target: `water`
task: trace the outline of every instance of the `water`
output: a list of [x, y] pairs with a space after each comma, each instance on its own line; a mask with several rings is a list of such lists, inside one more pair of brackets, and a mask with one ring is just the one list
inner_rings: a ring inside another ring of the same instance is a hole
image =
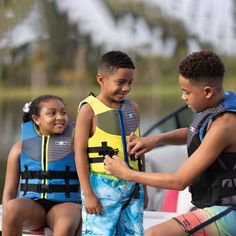
[[[11, 98], [13, 99], [3, 100], [5, 101], [0, 101], [0, 130], [2, 137], [0, 140], [0, 147], [1, 153], [0, 160], [1, 164], [0, 175], [0, 202], [2, 199], [2, 192], [4, 183], [6, 168], [6, 164], [8, 153], [11, 147], [16, 141], [20, 139], [21, 132], [20, 128], [20, 124], [22, 121], [22, 108], [25, 102], [29, 102], [28, 101]], [[178, 99], [171, 97], [156, 97], [147, 96], [143, 97], [135, 97], [131, 98], [139, 105], [140, 112], [141, 128], [141, 134], [146, 130], [165, 114], [177, 106], [183, 104], [178, 97]], [[64, 99], [67, 106], [69, 117], [71, 121], [76, 121], [77, 109], [78, 105], [82, 98], [77, 97], [75, 98], [70, 98]]]

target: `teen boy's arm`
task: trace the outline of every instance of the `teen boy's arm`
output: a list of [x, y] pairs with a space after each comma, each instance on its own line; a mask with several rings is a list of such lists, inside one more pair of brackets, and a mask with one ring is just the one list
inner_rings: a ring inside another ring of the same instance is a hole
[[101, 204], [93, 192], [91, 187], [89, 175], [89, 166], [87, 153], [88, 141], [92, 129], [93, 119], [93, 112], [89, 105], [84, 104], [79, 111], [76, 122], [75, 135], [74, 145], [75, 155], [76, 166], [82, 190], [84, 195], [85, 207], [86, 211], [91, 214], [100, 214], [102, 211], [102, 206]]
[[181, 128], [172, 131], [157, 135], [156, 135], [145, 137], [133, 138], [135, 137], [130, 138], [130, 141], [127, 146], [128, 153], [133, 154], [137, 157], [140, 156], [156, 147], [157, 146], [161, 144], [168, 144], [177, 145], [186, 144], [187, 138], [187, 133], [188, 129], [186, 128]]
[[[170, 173], [152, 173], [138, 172], [131, 169], [117, 156], [113, 156], [113, 158], [106, 156], [104, 161], [106, 170], [108, 174], [112, 174], [129, 181], [133, 181], [141, 183], [162, 189], [170, 189], [183, 190], [189, 185], [203, 172], [213, 163], [222, 152], [236, 152], [236, 139], [235, 135], [236, 125], [236, 118], [234, 114], [223, 114], [223, 115], [212, 122], [211, 126], [208, 130], [200, 146], [183, 164], [176, 172]], [[120, 168], [114, 168], [118, 166]]]

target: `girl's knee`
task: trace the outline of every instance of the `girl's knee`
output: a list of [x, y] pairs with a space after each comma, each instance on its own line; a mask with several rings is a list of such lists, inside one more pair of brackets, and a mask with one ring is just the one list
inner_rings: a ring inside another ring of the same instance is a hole
[[22, 221], [22, 217], [21, 217], [23, 212], [22, 211], [22, 207], [19, 205], [17, 200], [15, 199], [11, 199], [13, 200], [9, 200], [5, 205], [4, 203], [4, 217], [6, 217], [8, 224], [17, 224], [17, 223]]
[[4, 206], [4, 211], [5, 211], [7, 215], [15, 215], [19, 217], [20, 213], [21, 215], [22, 208], [18, 203], [17, 199], [11, 199], [13, 200], [9, 200]]
[[60, 219], [55, 220], [54, 225], [54, 232], [58, 232], [59, 233], [55, 235], [74, 235], [79, 225], [79, 221], [77, 222], [76, 223], [74, 219], [61, 217]]

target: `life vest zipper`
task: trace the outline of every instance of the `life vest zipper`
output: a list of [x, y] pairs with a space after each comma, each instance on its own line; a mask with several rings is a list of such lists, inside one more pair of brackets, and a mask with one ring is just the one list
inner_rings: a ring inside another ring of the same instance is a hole
[[121, 110], [117, 110], [118, 114], [120, 128], [122, 140], [124, 156], [124, 159], [125, 161], [128, 165], [130, 168], [129, 157], [128, 159], [127, 148], [126, 136], [125, 134], [123, 121], [122, 117], [122, 113]]
[[[41, 158], [42, 168], [42, 172], [46, 173], [48, 170], [48, 147], [50, 136], [47, 137], [43, 135], [42, 138], [42, 148], [41, 152], [42, 154]], [[43, 198], [47, 198], [47, 191], [46, 191], [48, 184], [48, 180], [45, 175], [42, 179], [42, 190], [41, 197]]]

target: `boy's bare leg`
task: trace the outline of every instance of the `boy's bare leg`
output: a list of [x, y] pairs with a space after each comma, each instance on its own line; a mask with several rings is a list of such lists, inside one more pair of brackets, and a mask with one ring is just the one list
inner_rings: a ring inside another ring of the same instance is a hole
[[172, 219], [154, 226], [145, 231], [145, 236], [154, 236], [158, 235], [165, 236], [186, 236], [187, 234], [181, 226], [181, 225], [176, 222], [176, 221]]

